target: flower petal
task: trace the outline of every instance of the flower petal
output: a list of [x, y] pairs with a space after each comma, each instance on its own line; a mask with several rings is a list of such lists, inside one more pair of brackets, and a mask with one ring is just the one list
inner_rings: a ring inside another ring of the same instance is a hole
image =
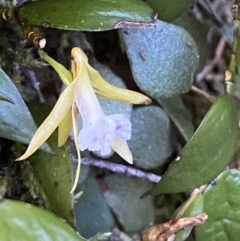
[[78, 111], [75, 104], [72, 107], [72, 112], [73, 128], [74, 140], [77, 153], [78, 159], [78, 163], [75, 177], [73, 186], [70, 192], [71, 193], [76, 189], [78, 182], [78, 181], [80, 174], [81, 161], [81, 157], [79, 149], [78, 134], [78, 130], [76, 121], [78, 113]]
[[82, 151], [87, 149], [90, 151], [100, 151], [101, 155], [107, 155], [112, 152], [111, 151], [110, 141], [115, 137], [115, 127], [114, 122], [113, 122], [106, 117], [102, 117], [97, 120], [93, 123], [85, 124], [79, 134], [80, 144], [80, 148]]
[[102, 76], [93, 68], [87, 63], [83, 63], [86, 65], [91, 82], [96, 94], [103, 97], [123, 102], [125, 102], [133, 104], [143, 104], [147, 105], [151, 103], [151, 99], [144, 95], [140, 93], [133, 91], [125, 89], [120, 88], [113, 85], [104, 80]]
[[133, 164], [133, 159], [131, 151], [129, 149], [127, 142], [122, 140], [118, 137], [116, 136], [110, 143], [112, 149], [120, 156], [126, 161], [130, 164]]
[[46, 53], [42, 50], [39, 50], [38, 52], [42, 59], [43, 59], [51, 65], [59, 75], [61, 79], [66, 86], [70, 84], [71, 83], [73, 79], [72, 78], [72, 74], [62, 65], [53, 59]]
[[125, 141], [130, 139], [131, 135], [131, 123], [129, 119], [123, 114], [114, 114], [106, 117], [110, 119], [115, 123], [115, 135], [117, 135], [121, 140]]
[[75, 78], [78, 83], [76, 87], [75, 96], [75, 102], [83, 120], [83, 124], [92, 122], [91, 123], [100, 118], [105, 115], [104, 114], [101, 107], [97, 97], [91, 84], [91, 82], [89, 78], [87, 70], [84, 65], [81, 70], [80, 74]]
[[70, 133], [73, 127], [73, 123], [71, 110], [68, 111], [68, 112], [60, 124], [59, 123], [58, 130], [58, 146], [60, 147], [65, 144]]
[[125, 116], [121, 114], [109, 116], [104, 116], [103, 118], [99, 118], [99, 120], [93, 123], [83, 126], [83, 127], [79, 134], [79, 139], [81, 140], [80, 145], [80, 149], [83, 151], [87, 149], [90, 151], [100, 152], [101, 155], [106, 156], [110, 154], [112, 150], [111, 146], [111, 142], [116, 136], [123, 141], [129, 140], [131, 135], [131, 124], [129, 120]]
[[77, 82], [73, 81], [62, 93], [59, 98], [52, 111], [38, 129], [32, 138], [30, 143], [26, 151], [21, 157], [16, 160], [18, 161], [23, 160], [27, 158], [35, 152], [48, 138], [57, 127], [62, 121], [68, 112], [72, 105], [74, 96], [75, 87]]

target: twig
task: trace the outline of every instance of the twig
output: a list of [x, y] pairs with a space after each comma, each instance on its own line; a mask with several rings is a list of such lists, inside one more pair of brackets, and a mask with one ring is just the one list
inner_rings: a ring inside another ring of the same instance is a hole
[[207, 185], [202, 185], [201, 187], [197, 188], [195, 188], [192, 192], [190, 197], [185, 203], [174, 219], [174, 220], [178, 220], [178, 219], [182, 218], [183, 215], [193, 201], [205, 190]]
[[201, 95], [209, 101], [213, 103], [216, 99], [215, 97], [200, 89], [195, 86], [192, 86], [191, 89], [192, 91]]
[[45, 103], [46, 101], [43, 95], [39, 86], [39, 83], [37, 79], [36, 75], [34, 71], [31, 67], [23, 66], [22, 65], [22, 69], [24, 73], [28, 78], [31, 82], [33, 88], [36, 92], [38, 96], [40, 103]]
[[201, 82], [205, 77], [215, 66], [219, 61], [221, 58], [223, 51], [225, 47], [226, 42], [226, 38], [224, 35], [220, 40], [218, 44], [215, 52], [215, 56], [214, 59], [210, 60], [205, 66], [202, 71], [198, 74], [197, 75], [197, 82]]
[[[120, 164], [113, 163], [100, 159], [96, 159], [84, 157], [83, 159], [82, 157], [82, 163], [83, 165], [94, 166], [102, 169], [106, 169], [116, 173], [120, 173], [125, 174], [129, 176], [137, 177], [142, 179], [146, 179], [152, 182], [157, 183], [160, 181], [161, 177], [152, 173], [145, 172], [132, 167], [127, 166]], [[77, 161], [77, 159], [75, 160], [75, 157], [73, 157], [73, 160], [76, 161]]]

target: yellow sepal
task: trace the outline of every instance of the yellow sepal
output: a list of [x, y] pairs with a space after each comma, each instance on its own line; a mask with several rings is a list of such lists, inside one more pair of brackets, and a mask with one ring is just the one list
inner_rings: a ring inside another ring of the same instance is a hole
[[133, 91], [117, 87], [111, 84], [104, 80], [102, 76], [93, 68], [87, 63], [83, 63], [86, 65], [91, 82], [95, 92], [98, 96], [104, 97], [106, 98], [128, 103], [135, 104], [143, 104], [147, 105], [151, 103], [151, 99], [144, 95], [140, 93]]
[[74, 94], [75, 87], [77, 82], [73, 81], [62, 93], [59, 98], [52, 111], [37, 130], [32, 138], [28, 147], [26, 151], [21, 157], [16, 160], [18, 161], [23, 160], [27, 158], [35, 152], [49, 137], [52, 133], [59, 125], [67, 114], [71, 107], [73, 102]]
[[49, 55], [42, 50], [39, 50], [39, 54], [41, 57], [43, 59], [53, 67], [58, 74], [61, 79], [66, 86], [70, 84], [71, 83], [73, 79], [72, 78], [72, 74], [62, 65], [49, 56]]
[[66, 143], [64, 142], [66, 142], [69, 135], [73, 127], [72, 120], [73, 122], [72, 118], [72, 114], [70, 109], [68, 112], [60, 124], [59, 123], [58, 130], [58, 146], [60, 147]]

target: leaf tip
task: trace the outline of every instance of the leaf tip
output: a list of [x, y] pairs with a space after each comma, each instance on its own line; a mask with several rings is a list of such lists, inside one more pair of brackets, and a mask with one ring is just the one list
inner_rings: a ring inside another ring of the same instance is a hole
[[150, 197], [151, 195], [151, 189], [143, 193], [140, 197], [140, 199], [147, 197]]

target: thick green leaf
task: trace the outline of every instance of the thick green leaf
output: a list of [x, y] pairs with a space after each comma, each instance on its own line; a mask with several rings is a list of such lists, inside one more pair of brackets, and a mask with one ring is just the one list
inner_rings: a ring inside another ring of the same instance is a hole
[[175, 149], [176, 143], [176, 134], [175, 129], [170, 119], [166, 113], [158, 106], [143, 106], [134, 108], [131, 116], [132, 118], [132, 133], [131, 138], [128, 142], [129, 147], [133, 155], [134, 164], [139, 167], [143, 169], [151, 169], [156, 168], [163, 164], [173, 153]]
[[[47, 207], [48, 208], [57, 215], [63, 218], [68, 221], [72, 225], [74, 225], [73, 214], [73, 198], [70, 193], [72, 186], [72, 161], [69, 152], [68, 147], [65, 145], [59, 148], [57, 145], [57, 133], [55, 132], [49, 137], [48, 141], [55, 153], [55, 155], [51, 155], [43, 151], [39, 150], [33, 155], [29, 159], [33, 167], [34, 175], [36, 179], [40, 185], [40, 191], [42, 191], [42, 196], [46, 198], [45, 202]], [[48, 108], [47, 107], [35, 104], [31, 107], [31, 111], [36, 120], [36, 122], [40, 124], [48, 112]]]
[[39, 25], [48, 27], [72, 30], [85, 30], [98, 31], [126, 27], [140, 27], [152, 25], [156, 22], [156, 16], [151, 8], [144, 2], [140, 0], [131, 0], [131, 3], [127, 0], [116, 1], [114, 0], [93, 0], [89, 1], [85, 0], [51, 0], [51, 3], [47, 0], [40, 0], [42, 1], [30, 2], [20, 8], [20, 18], [26, 18], [31, 25]]
[[53, 212], [57, 215], [65, 219], [72, 225], [74, 225], [73, 212], [73, 198], [70, 193], [72, 186], [72, 174], [73, 176], [72, 167], [72, 163], [67, 146], [60, 147], [62, 148], [57, 147], [57, 134], [55, 133], [49, 138], [48, 142], [56, 153], [56, 155], [51, 155], [47, 153], [40, 150], [35, 153], [34, 155], [29, 158], [33, 167], [35, 177], [40, 185], [43, 192], [43, 196], [45, 195], [47, 198], [46, 202], [47, 206]]
[[189, 217], [194, 216], [200, 214], [204, 212], [203, 208], [204, 202], [203, 196], [201, 194], [195, 199], [194, 200], [189, 206], [186, 210], [183, 215], [183, 217]]
[[196, 43], [198, 47], [200, 57], [199, 62], [199, 64], [197, 72], [200, 72], [206, 63], [207, 58], [208, 58], [210, 53], [209, 49], [209, 45], [207, 40], [207, 36], [208, 28], [203, 24], [198, 21], [193, 15], [188, 12], [185, 12], [179, 17], [172, 22], [172, 23], [184, 28], [186, 30], [190, 33]]
[[160, 20], [167, 21], [171, 21], [175, 19], [188, 9], [193, 1], [191, 0], [150, 0], [146, 0], [147, 3], [158, 13], [158, 17]]
[[240, 73], [240, 37], [238, 36], [235, 37], [234, 35], [234, 45], [236, 45], [232, 47], [235, 48], [236, 53], [235, 54], [236, 68], [237, 66], [238, 73]]
[[240, 74], [236, 73], [234, 76], [234, 82], [233, 95], [237, 97], [239, 100], [240, 98]]
[[179, 95], [178, 95], [168, 98], [160, 98], [156, 99], [156, 100], [168, 114], [186, 141], [189, 141], [190, 139], [193, 135], [194, 131], [194, 127], [192, 121], [191, 113], [189, 111], [183, 103]]
[[10, 98], [5, 95], [1, 93], [0, 94], [0, 100], [2, 101], [6, 101], [11, 103], [14, 104], [14, 102], [10, 99], [12, 98]]
[[48, 241], [84, 241], [84, 239], [80, 236], [68, 225], [62, 220], [58, 218], [49, 212], [26, 203], [15, 201], [7, 200], [3, 200], [0, 204], [0, 232], [2, 241]]
[[238, 117], [237, 111], [230, 97], [228, 96], [223, 96], [218, 98], [212, 106], [197, 130], [191, 139], [182, 150], [179, 156], [170, 166], [159, 183], [151, 190], [146, 194], [175, 193], [185, 191], [192, 188], [197, 187], [210, 181], [224, 169], [231, 159], [236, 149], [239, 134]]
[[[99, 187], [98, 183], [90, 172], [88, 176], [82, 184], [78, 185], [77, 189], [76, 189], [75, 193], [84, 192], [81, 196], [75, 200], [74, 210], [74, 214], [76, 219], [76, 227], [83, 237], [88, 238], [92, 237], [98, 233], [110, 232], [114, 225], [114, 221], [113, 216]], [[83, 172], [85, 172], [86, 166], [82, 166], [81, 169], [81, 177]]]
[[[8, 139], [26, 144], [30, 142], [31, 138], [35, 132], [37, 128], [31, 115], [22, 97], [17, 89], [5, 72], [0, 68], [0, 87], [1, 97], [5, 96], [14, 103], [10, 103], [9, 101], [0, 101], [0, 136]], [[41, 148], [47, 151], [51, 153], [51, 151], [48, 145], [44, 144]]]
[[218, 178], [215, 183], [209, 185], [203, 195], [204, 199], [204, 210], [208, 215], [207, 221], [196, 229], [196, 240], [199, 241], [238, 241], [240, 234], [240, 191], [240, 172], [236, 170], [230, 170], [222, 173]]
[[141, 90], [153, 98], [166, 97], [170, 97], [176, 94], [186, 93], [192, 85], [193, 81], [193, 77], [198, 64], [199, 57], [196, 44], [192, 38], [184, 29], [177, 26], [160, 21], [159, 20], [154, 28], [142, 29], [124, 29], [118, 30], [120, 37], [127, 54], [135, 81]]
[[126, 232], [137, 232], [149, 226], [149, 224], [154, 222], [155, 217], [155, 213], [153, 199], [152, 197], [140, 199], [141, 194], [153, 185], [148, 181], [139, 179], [139, 178], [128, 177], [122, 174], [116, 174], [105, 177], [108, 188], [108, 190], [104, 192], [105, 197], [108, 204], [112, 209], [118, 220]]

